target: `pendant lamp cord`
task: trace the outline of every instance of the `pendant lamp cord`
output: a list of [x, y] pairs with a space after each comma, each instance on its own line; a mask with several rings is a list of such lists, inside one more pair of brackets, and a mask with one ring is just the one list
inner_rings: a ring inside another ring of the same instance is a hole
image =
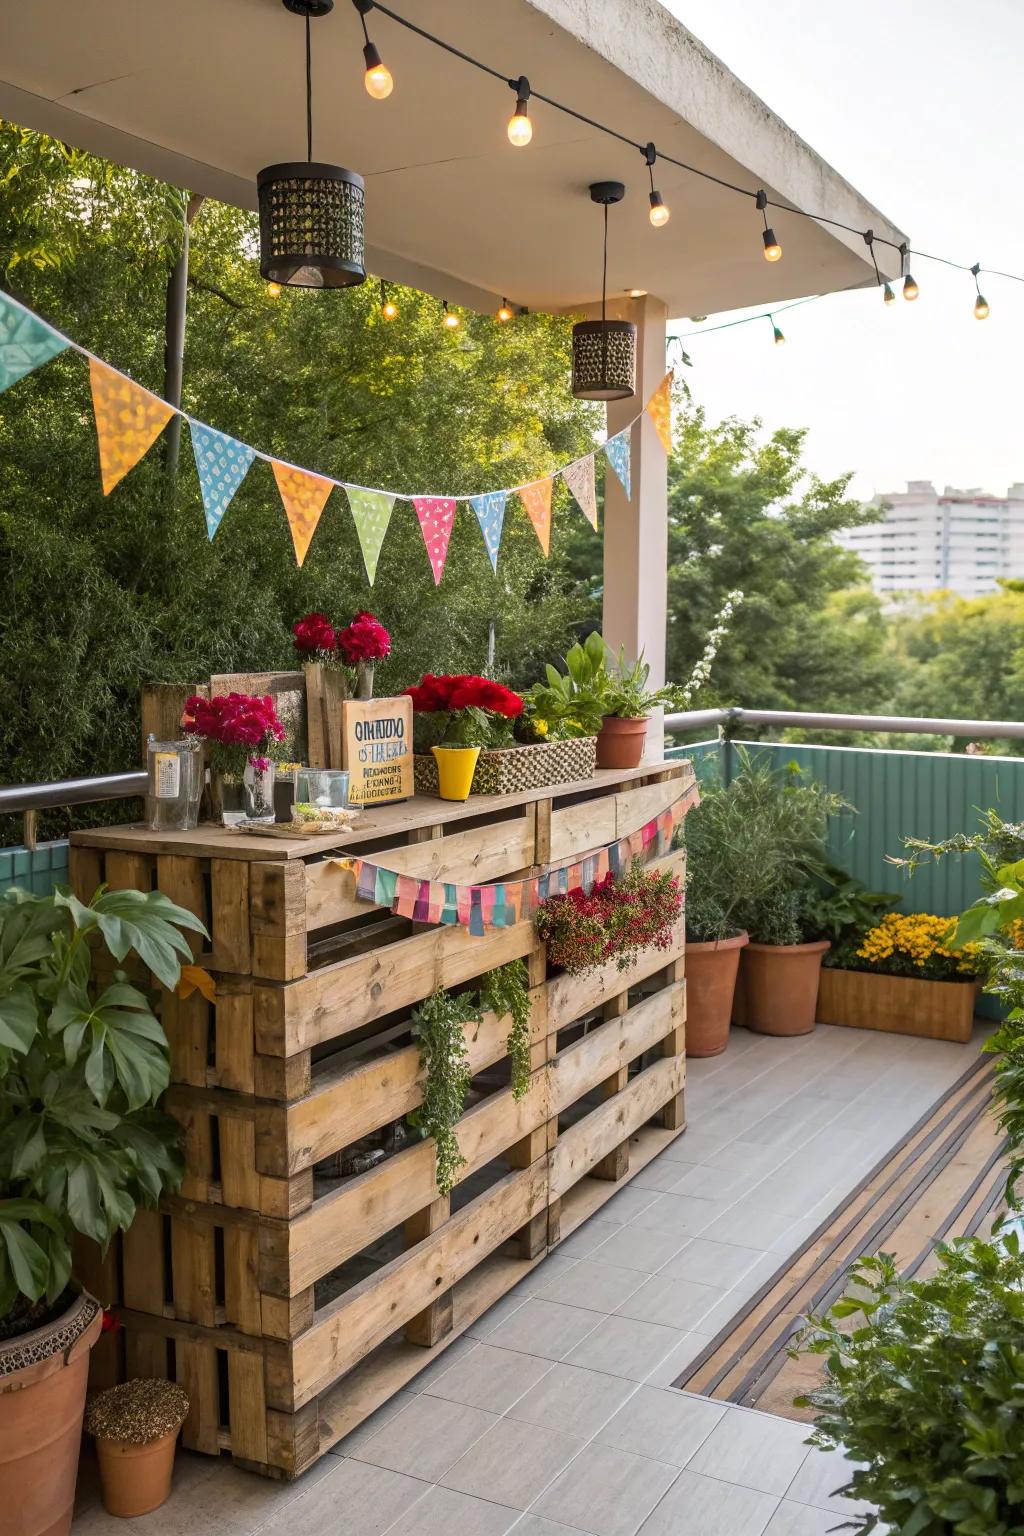
[[606, 321], [606, 295], [608, 244], [608, 226], [609, 210], [608, 203], [604, 202], [604, 235], [602, 285], [602, 325], [601, 329], [602, 347], [602, 382], [607, 380], [607, 358], [608, 336]]
[[305, 17], [306, 82], [307, 110], [307, 161], [312, 162], [312, 100], [310, 17], [308, 11]]

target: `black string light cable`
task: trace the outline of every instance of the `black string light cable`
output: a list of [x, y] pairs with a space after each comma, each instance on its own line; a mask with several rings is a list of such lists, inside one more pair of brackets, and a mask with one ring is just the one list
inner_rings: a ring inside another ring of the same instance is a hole
[[[517, 110], [508, 127], [522, 119], [527, 123], [532, 138], [532, 129], [527, 112], [519, 112], [531, 98], [634, 149], [646, 158], [653, 146], [632, 137], [532, 87], [525, 76], [510, 76], [404, 16], [379, 0], [353, 0], [366, 29], [366, 13], [375, 10], [406, 30], [504, 84], [517, 93]], [[765, 229], [763, 235], [766, 259], [778, 260], [782, 250], [767, 221], [766, 209], [771, 208], [864, 238], [868, 232], [846, 222], [771, 198], [763, 188], [755, 191], [659, 150], [656, 158], [718, 186], [752, 200], [764, 216]], [[974, 275], [976, 282], [980, 273], [1024, 283], [1024, 275], [979, 267], [976, 273], [972, 266], [907, 247], [883, 236], [872, 234], [869, 244], [880, 243], [901, 254], [904, 298], [917, 298], [918, 288], [909, 271], [909, 257], [940, 263]], [[524, 97], [521, 88], [525, 85], [527, 93]]]

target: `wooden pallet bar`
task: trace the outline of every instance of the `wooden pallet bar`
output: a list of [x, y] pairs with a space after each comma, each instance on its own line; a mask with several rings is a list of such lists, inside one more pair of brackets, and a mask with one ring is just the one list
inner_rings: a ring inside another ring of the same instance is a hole
[[[77, 893], [87, 898], [100, 881], [162, 891], [203, 918], [211, 937], [195, 953], [216, 978], [216, 1001], [162, 993], [162, 1017], [171, 1044], [172, 1080], [165, 1106], [182, 1124], [187, 1175], [159, 1212], [142, 1212], [103, 1271], [104, 1287], [124, 1320], [123, 1370], [177, 1376], [193, 1399], [183, 1443], [277, 1477], [295, 1477], [404, 1385], [683, 1129], [685, 990], [681, 920], [668, 951], [646, 950], [624, 971], [613, 964], [580, 977], [548, 974], [545, 950], [528, 921], [478, 937], [461, 928], [426, 927], [355, 897], [351, 878], [335, 860], [351, 851], [422, 878], [475, 883], [544, 872], [626, 836], [693, 791], [692, 769], [679, 761], [602, 774], [582, 783], [455, 804], [422, 797], [365, 813], [347, 838], [268, 839], [207, 825], [192, 833], [156, 834], [141, 828], [95, 829], [73, 835], [70, 870]], [[438, 1193], [434, 1143], [405, 1128], [426, 1086], [410, 1012], [436, 988], [478, 987], [490, 970], [518, 958], [527, 964], [531, 1002], [529, 1087], [519, 1100], [512, 1093], [507, 1019], [488, 1013], [466, 1030], [472, 1089], [456, 1131], [464, 1163], [449, 1197]], [[682, 876], [686, 857], [676, 850], [658, 863]]]

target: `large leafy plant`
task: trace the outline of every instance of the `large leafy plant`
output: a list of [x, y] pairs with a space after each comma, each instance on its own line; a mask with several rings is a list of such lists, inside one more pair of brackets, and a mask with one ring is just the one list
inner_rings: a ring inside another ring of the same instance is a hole
[[884, 1525], [898, 1536], [1020, 1536], [1024, 1531], [1024, 1441], [1019, 1430], [1024, 1412], [1024, 1261], [1017, 1232], [1011, 1229], [991, 1243], [975, 1238], [938, 1246], [938, 1268], [927, 1280], [902, 1278], [889, 1254], [862, 1259], [851, 1271], [848, 1294], [823, 1317], [810, 1317], [798, 1347], [826, 1359], [826, 1381], [796, 1403], [818, 1409], [812, 1440], [822, 1448], [843, 1448], [853, 1464], [845, 1493], [878, 1507], [878, 1515], [864, 1515], [849, 1523], [866, 1533]]
[[43, 899], [14, 888], [0, 897], [0, 1317], [12, 1316], [8, 1331], [17, 1332], [19, 1317], [30, 1327], [42, 1304], [57, 1303], [71, 1276], [71, 1238], [76, 1231], [105, 1245], [117, 1230], [129, 1227], [138, 1204], [155, 1205], [164, 1189], [177, 1187], [182, 1171], [178, 1125], [155, 1107], [169, 1079], [168, 1043], [148, 996], [117, 967], [132, 953], [166, 988], [174, 988], [191, 950], [181, 928], [206, 933], [200, 920], [159, 893], [100, 889], [87, 906], [65, 890]]

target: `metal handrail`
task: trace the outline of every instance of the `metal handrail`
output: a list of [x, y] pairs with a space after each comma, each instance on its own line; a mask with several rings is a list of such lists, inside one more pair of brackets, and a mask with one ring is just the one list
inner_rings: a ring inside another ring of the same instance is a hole
[[145, 795], [149, 778], [145, 771], [121, 773], [79, 778], [47, 784], [0, 786], [0, 814], [42, 810]]
[[994, 721], [790, 711], [734, 709], [693, 711], [669, 714], [664, 717], [665, 730], [694, 730], [712, 726], [721, 728], [730, 735], [747, 725], [792, 726], [839, 731], [858, 730], [884, 733], [935, 734], [972, 738], [1024, 738], [1024, 722]]

